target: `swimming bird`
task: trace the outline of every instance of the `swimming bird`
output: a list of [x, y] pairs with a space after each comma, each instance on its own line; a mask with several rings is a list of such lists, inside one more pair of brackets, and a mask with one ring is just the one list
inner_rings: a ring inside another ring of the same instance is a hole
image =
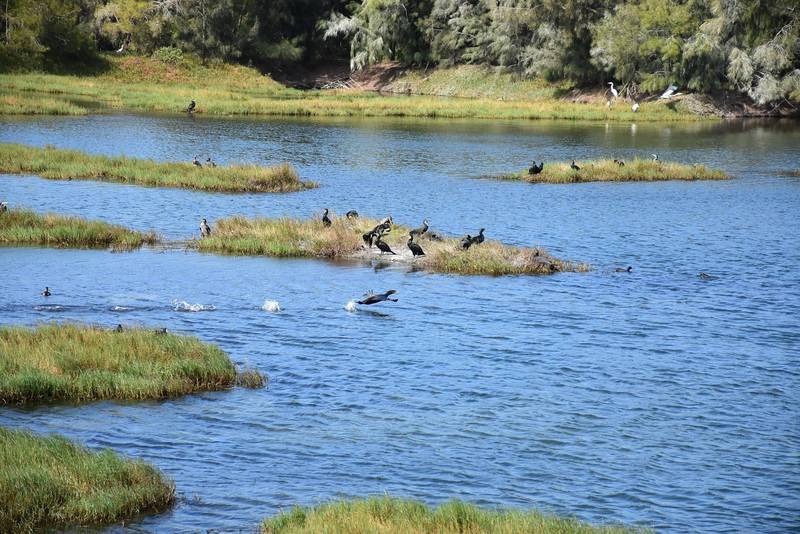
[[621, 273], [626, 272], [624, 273], [628, 273], [632, 272], [632, 268], [633, 267], [629, 266], [626, 268], [619, 268], [621, 267], [615, 268], [615, 272]]
[[373, 293], [368, 293], [364, 295], [364, 299], [356, 302], [359, 304], [365, 305], [369, 305], [376, 304], [380, 302], [387, 301], [397, 302], [398, 300], [389, 297], [398, 292], [395, 290], [388, 290], [387, 292], [375, 294]]
[[355, 210], [351, 210], [346, 213], [346, 218], [351, 219], [357, 219], [359, 216], [358, 212]]
[[624, 161], [620, 159], [614, 159], [613, 162], [617, 164], [617, 165], [621, 167], [626, 165], [625, 164]]
[[638, 102], [634, 101], [631, 107], [633, 113], [637, 112], [640, 106]]
[[472, 238], [468, 233], [461, 241], [461, 247], [463, 250], [467, 250], [472, 244]]
[[411, 230], [410, 233], [411, 236], [421, 236], [425, 234], [428, 230], [429, 226], [427, 218], [423, 220], [422, 226]]
[[332, 222], [328, 216], [329, 211], [326, 207], [322, 216], [322, 222], [325, 227], [330, 227], [332, 224]]
[[123, 326], [120, 324], [119, 324], [115, 327], [114, 331], [118, 333], [123, 332]]
[[204, 218], [203, 218], [200, 226], [201, 238], [209, 237], [211, 234], [211, 228], [206, 219]]
[[397, 254], [390, 248], [388, 244], [383, 241], [382, 240], [380, 235], [378, 235], [375, 240], [374, 243], [379, 249], [381, 251], [381, 255], [385, 253], [389, 253], [393, 255]]
[[653, 160], [654, 161], [658, 161], [659, 159], [658, 155], [656, 154], [651, 154], [651, 156]]
[[424, 256], [425, 254], [421, 246], [413, 242], [414, 234], [410, 232], [409, 239], [407, 243], [408, 248], [411, 250], [413, 257]]
[[41, 295], [45, 297], [47, 297], [51, 296], [51, 293], [48, 286], [47, 285], [43, 291], [42, 291]]
[[477, 235], [471, 239], [473, 245], [474, 244], [479, 244], [483, 243], [485, 239], [484, 236], [484, 228], [481, 228], [478, 235]]
[[580, 168], [575, 162], [575, 160], [572, 160], [572, 162], [570, 166], [572, 170], [579, 171], [580, 169]]
[[198, 155], [194, 155], [192, 163], [194, 163], [192, 164], [198, 167], [202, 167], [202, 165], [198, 159]]
[[209, 156], [206, 161], [206, 164], [212, 167], [216, 167], [217, 166], [210, 156]]
[[718, 277], [716, 276], [710, 275], [704, 272], [700, 272], [702, 273], [699, 273], [698, 278], [704, 281], [710, 281], [718, 279]]
[[542, 172], [544, 163], [544, 161], [543, 161], [537, 166], [534, 159], [530, 168], [529, 167], [528, 174], [531, 175], [536, 175]]
[[196, 102], [193, 100], [192, 99], [189, 105], [186, 109], [186, 112], [191, 113], [193, 113], [195, 110], [196, 106]]
[[610, 85], [610, 91], [612, 95], [616, 98], [618, 97], [618, 91], [614, 88], [614, 84], [613, 82], [609, 82], [606, 84]]

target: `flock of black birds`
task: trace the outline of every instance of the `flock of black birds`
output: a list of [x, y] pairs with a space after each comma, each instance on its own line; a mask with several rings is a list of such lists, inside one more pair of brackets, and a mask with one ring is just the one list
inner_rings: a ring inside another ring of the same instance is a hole
[[[543, 170], [544, 165], [544, 161], [541, 161], [538, 165], [534, 159], [531, 165], [528, 170], [528, 175], [535, 175], [540, 174]], [[570, 168], [575, 171], [580, 171], [581, 167], [577, 165], [575, 160], [573, 159], [571, 163]], [[612, 161], [621, 167], [625, 166], [624, 160], [616, 158]], [[658, 154], [651, 154], [652, 160], [655, 161], [659, 161]]]

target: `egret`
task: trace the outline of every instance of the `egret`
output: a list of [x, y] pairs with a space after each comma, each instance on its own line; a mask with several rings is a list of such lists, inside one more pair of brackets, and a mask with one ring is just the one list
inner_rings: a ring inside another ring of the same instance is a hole
[[634, 101], [631, 108], [634, 113], [637, 112], [640, 106], [638, 102]]
[[608, 82], [608, 85], [610, 85], [610, 91], [614, 98], [617, 98], [618, 96], [618, 92], [614, 87], [614, 83], [612, 82]]

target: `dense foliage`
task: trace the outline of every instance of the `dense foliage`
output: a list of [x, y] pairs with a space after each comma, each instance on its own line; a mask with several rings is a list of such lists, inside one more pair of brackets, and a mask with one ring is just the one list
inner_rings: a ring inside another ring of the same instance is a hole
[[587, 84], [614, 80], [628, 95], [660, 91], [671, 84], [699, 92], [740, 91], [762, 104], [800, 97], [800, 4], [793, 0], [270, 0], [6, 0], [0, 27], [0, 62], [6, 69], [21, 65], [50, 67], [79, 62], [90, 62], [98, 49], [152, 55], [166, 62], [179, 62], [184, 52], [195, 54], [203, 60], [217, 59], [269, 66], [316, 62], [346, 56], [349, 44], [351, 68], [358, 69], [386, 59], [417, 66], [469, 64], [496, 66], [528, 77], [541, 76], [550, 80], [565, 79]]

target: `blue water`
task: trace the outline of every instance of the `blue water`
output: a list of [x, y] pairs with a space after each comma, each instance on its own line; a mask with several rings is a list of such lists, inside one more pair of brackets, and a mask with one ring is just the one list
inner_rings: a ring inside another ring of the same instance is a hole
[[[195, 235], [199, 220], [236, 214], [311, 216], [326, 206], [342, 214], [349, 209], [415, 226], [426, 216], [435, 230], [460, 235], [486, 226], [488, 237], [523, 245], [541, 245], [559, 257], [591, 263], [593, 272], [542, 277], [462, 277], [407, 272], [404, 268], [320, 261], [222, 257], [182, 251], [146, 249], [131, 253], [0, 247], [0, 324], [70, 320], [167, 328], [219, 344], [238, 364], [256, 367], [271, 377], [267, 390], [236, 389], [161, 402], [0, 409], [0, 424], [68, 435], [92, 447], [106, 447], [153, 462], [175, 480], [181, 499], [173, 510], [126, 525], [131, 530], [251, 529], [264, 517], [295, 504], [387, 492], [435, 504], [456, 497], [485, 506], [534, 507], [599, 523], [624, 522], [671, 532], [728, 531], [788, 532], [800, 530], [800, 253], [800, 180], [779, 173], [800, 167], [800, 125], [774, 122], [685, 125], [386, 121], [230, 120], [154, 116], [0, 119], [0, 140], [169, 160], [212, 154], [218, 162], [292, 162], [304, 178], [322, 183], [318, 190], [282, 195], [225, 195], [78, 181], [49, 181], [32, 177], [0, 176], [0, 198], [13, 205], [103, 219], [181, 239]], [[726, 169], [735, 179], [723, 182], [535, 185], [485, 180], [482, 176], [524, 168], [531, 161], [646, 156], [654, 152], [665, 158]], [[399, 301], [349, 313], [343, 306], [366, 290], [398, 289]], [[262, 311], [265, 300], [280, 301], [281, 312]], [[47, 284], [55, 294], [45, 301], [38, 293]], [[613, 273], [614, 266], [634, 266], [631, 274]], [[207, 311], [177, 311], [189, 305], [203, 305]], [[700, 281], [701, 270], [719, 277]]]

